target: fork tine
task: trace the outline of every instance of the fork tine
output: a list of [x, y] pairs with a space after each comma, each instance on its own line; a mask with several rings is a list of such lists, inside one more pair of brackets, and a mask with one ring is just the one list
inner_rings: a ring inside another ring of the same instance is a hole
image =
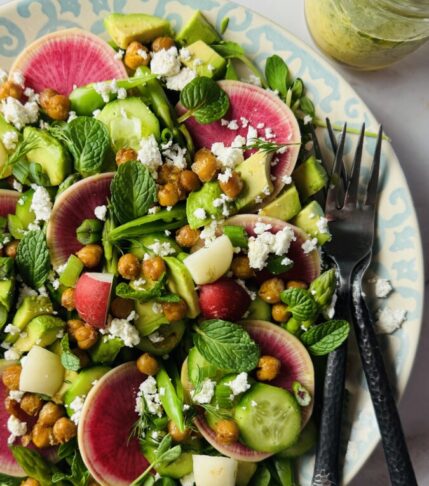
[[322, 153], [318, 139], [315, 130], [314, 125], [311, 123], [309, 124], [310, 128], [310, 132], [313, 144], [313, 148], [316, 158], [320, 160], [322, 164], [322, 165], [329, 173], [329, 169], [326, 161]]
[[358, 191], [359, 183], [359, 179], [363, 149], [365, 129], [365, 123], [363, 123], [360, 135], [356, 149], [353, 163], [351, 175], [349, 181], [345, 198], [345, 204], [355, 206], [357, 202]]
[[375, 206], [377, 199], [377, 192], [378, 186], [379, 174], [381, 155], [381, 151], [383, 132], [382, 126], [380, 126], [374, 156], [372, 165], [370, 178], [368, 184], [367, 192], [366, 197], [365, 204]]
[[325, 207], [326, 213], [327, 213], [337, 210], [337, 204], [339, 193], [341, 189], [340, 179], [341, 177], [341, 172], [343, 169], [343, 156], [345, 141], [347, 125], [345, 122], [343, 129], [340, 140], [338, 148], [336, 154], [333, 167], [326, 199], [326, 203]]
[[[327, 127], [331, 145], [334, 152], [335, 153], [337, 152], [338, 146], [337, 140], [329, 118], [325, 119]], [[341, 173], [341, 178], [343, 183], [344, 189], [344, 191], [347, 185], [347, 178], [344, 163], [343, 166]]]

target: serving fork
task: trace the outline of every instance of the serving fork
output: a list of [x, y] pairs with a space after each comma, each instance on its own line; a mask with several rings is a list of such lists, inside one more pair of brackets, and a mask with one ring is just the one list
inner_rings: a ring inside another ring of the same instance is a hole
[[[345, 124], [338, 146], [328, 119], [327, 122], [330, 138], [335, 154], [329, 186], [325, 194], [325, 210], [332, 238], [324, 247], [327, 256], [336, 268], [338, 281], [337, 290], [336, 317], [352, 322], [369, 390], [378, 422], [391, 483], [395, 486], [413, 486], [417, 484], [407, 447], [393, 393], [391, 389], [370, 313], [362, 294], [362, 279], [371, 261], [375, 230], [377, 202], [377, 194], [380, 166], [382, 138], [382, 127], [379, 131], [368, 184], [360, 197], [360, 172], [366, 125], [362, 126], [349, 177], [343, 162], [343, 157], [346, 134]], [[319, 438], [314, 472], [312, 486], [339, 485], [341, 480], [339, 456], [346, 368], [347, 346], [347, 341], [328, 356], [323, 392]], [[326, 165], [313, 128], [312, 135], [316, 156]]]

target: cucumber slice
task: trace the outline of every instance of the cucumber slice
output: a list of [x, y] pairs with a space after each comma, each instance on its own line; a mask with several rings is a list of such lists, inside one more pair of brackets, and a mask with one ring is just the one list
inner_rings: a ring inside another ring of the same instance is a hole
[[259, 452], [276, 453], [289, 447], [296, 442], [299, 437], [301, 429], [301, 413], [300, 408], [293, 395], [286, 390], [269, 385], [258, 383], [245, 393], [235, 409], [234, 418], [239, 428], [242, 441], [249, 447]]

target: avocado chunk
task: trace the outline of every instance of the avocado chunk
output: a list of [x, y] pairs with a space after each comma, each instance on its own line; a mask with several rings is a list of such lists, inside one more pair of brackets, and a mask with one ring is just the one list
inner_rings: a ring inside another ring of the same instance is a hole
[[[195, 229], [204, 226], [212, 221], [212, 215], [215, 219], [219, 219], [222, 215], [222, 207], [213, 205], [214, 201], [221, 197], [222, 193], [218, 182], [214, 181], [215, 182], [206, 182], [198, 191], [194, 191], [190, 193], [186, 201], [186, 214], [188, 222], [192, 229]], [[197, 209], [203, 209], [206, 217], [203, 219], [198, 218], [195, 213]]]
[[17, 203], [15, 214], [22, 224], [23, 230], [27, 229], [29, 225], [35, 221], [35, 214], [31, 208], [32, 201], [34, 193], [34, 189], [30, 189], [23, 193], [19, 199]]
[[170, 22], [166, 19], [146, 14], [140, 14], [136, 13], [130, 14], [113, 13], [104, 18], [104, 25], [106, 30], [116, 45], [122, 49], [126, 49], [131, 42], [136, 41], [146, 44], [160, 36], [167, 36], [171, 35], [171, 27]]
[[140, 98], [134, 97], [130, 97], [125, 99], [112, 101], [106, 105], [97, 117], [102, 122], [108, 127], [114, 149], [117, 151], [124, 147], [128, 147], [138, 151], [140, 147], [140, 140], [153, 135], [158, 139], [160, 135], [160, 126], [157, 118]]
[[238, 211], [246, 210], [253, 206], [269, 195], [273, 190], [273, 185], [271, 179], [271, 170], [270, 163], [272, 158], [272, 154], [264, 151], [258, 151], [236, 167], [236, 171], [240, 174], [244, 184], [243, 189], [236, 200], [236, 207]]
[[251, 301], [246, 318], [248, 320], [258, 320], [271, 321], [271, 306], [267, 303], [258, 297]]
[[[50, 299], [46, 296], [26, 296], [23, 300], [16, 312], [13, 319], [12, 324], [22, 331], [24, 330], [30, 321], [39, 316], [52, 314], [54, 310]], [[13, 334], [8, 334], [5, 339], [6, 343], [13, 344], [19, 338], [19, 334], [11, 335]]]
[[94, 382], [98, 380], [112, 368], [104, 366], [94, 366], [80, 371], [75, 379], [64, 395], [64, 404], [68, 415], [71, 416], [75, 412], [70, 407], [70, 405], [76, 397], [82, 396], [86, 396], [94, 385]]
[[8, 278], [10, 279], [0, 280], [0, 328], [2, 328], [7, 321], [8, 313], [11, 308], [13, 300], [15, 285], [15, 278]]
[[221, 37], [213, 26], [209, 22], [199, 10], [197, 10], [177, 35], [176, 40], [183, 44], [188, 45], [199, 40], [203, 40], [206, 44], [210, 44], [221, 41]]
[[[0, 171], [2, 171], [3, 167], [7, 164], [9, 156], [2, 142], [0, 140]], [[1, 178], [3, 179], [9, 177], [12, 173], [12, 166], [9, 166], [4, 172]]]
[[218, 368], [207, 361], [198, 351], [196, 347], [192, 347], [189, 351], [188, 358], [187, 357], [188, 375], [189, 381], [195, 386], [197, 383], [206, 378], [209, 378], [218, 381], [229, 372]]
[[186, 266], [179, 260], [173, 257], [163, 257], [168, 269], [167, 284], [168, 287], [171, 292], [179, 295], [186, 303], [188, 307], [187, 317], [194, 318], [198, 316], [200, 312], [198, 298], [192, 278]]
[[63, 404], [65, 394], [72, 385], [77, 378], [79, 374], [75, 371], [66, 369], [64, 371], [64, 380], [62, 385], [58, 391], [52, 397], [52, 402], [59, 404]]
[[322, 164], [312, 155], [297, 168], [292, 174], [292, 178], [297, 188], [302, 200], [304, 201], [324, 188], [328, 182], [328, 176]]
[[[3, 143], [3, 137], [6, 133], [11, 132], [15, 134], [20, 138], [20, 134], [18, 130], [12, 125], [5, 121], [4, 117], [0, 114], [0, 172], [3, 167], [8, 161], [9, 155], [14, 150], [8, 150]], [[10, 176], [12, 172], [12, 165], [2, 174], [2, 179]]]
[[157, 342], [153, 342], [146, 336], [141, 337], [141, 340], [137, 347], [139, 349], [157, 356], [161, 356], [170, 353], [175, 348], [182, 338], [185, 331], [185, 321], [177, 321], [170, 324], [162, 324], [156, 331], [158, 334]]
[[261, 215], [280, 219], [284, 221], [288, 221], [298, 214], [301, 209], [301, 205], [298, 192], [295, 185], [292, 184], [284, 189], [278, 197], [261, 209], [260, 213]]
[[[178, 479], [191, 473], [193, 468], [192, 453], [188, 452], [183, 452], [175, 461], [171, 462], [166, 465], [162, 464], [156, 466], [156, 470], [159, 475], [164, 476], [171, 478]], [[149, 445], [144, 445], [142, 448], [142, 452], [148, 461], [153, 462], [156, 460], [156, 448]]]
[[23, 132], [24, 140], [31, 138], [37, 142], [38, 146], [34, 149], [29, 151], [27, 155], [28, 161], [39, 164], [47, 175], [52, 186], [57, 186], [62, 182], [71, 171], [71, 160], [69, 155], [65, 148], [53, 137], [43, 130], [32, 127], [26, 127]]
[[177, 243], [171, 238], [162, 233], [152, 233], [154, 234], [145, 235], [139, 238], [133, 240], [129, 251], [135, 255], [138, 259], [143, 259], [145, 254], [153, 254], [154, 252], [148, 247], [156, 243], [168, 243], [173, 250], [174, 248], [174, 252], [172, 255], [178, 254], [181, 250]]
[[109, 364], [113, 362], [116, 358], [120, 350], [124, 347], [124, 343], [121, 339], [117, 337], [111, 338], [105, 335], [90, 349], [89, 353], [93, 362], [99, 364]]
[[137, 329], [141, 337], [147, 336], [151, 334], [155, 331], [161, 326], [165, 324], [169, 324], [169, 322], [156, 303], [157, 302], [150, 301], [144, 303], [136, 302], [135, 309], [139, 317], [135, 322], [135, 326]]
[[306, 205], [292, 221], [294, 225], [302, 229], [312, 237], [317, 239], [319, 244], [322, 245], [331, 239], [331, 235], [327, 226], [323, 209], [317, 201], [312, 201]]
[[65, 323], [60, 318], [48, 315], [41, 315], [32, 319], [27, 325], [25, 329], [26, 335], [18, 338], [14, 345], [14, 349], [21, 353], [29, 351], [35, 344], [41, 347], [46, 347], [52, 344], [56, 340], [59, 333], [65, 329]]
[[191, 56], [189, 60], [183, 60], [183, 63], [188, 67], [196, 71], [199, 76], [204, 76], [217, 79], [222, 75], [225, 70], [226, 64], [226, 60], [222, 57], [213, 49], [202, 40], [197, 40], [197, 41], [187, 46], [187, 48]]

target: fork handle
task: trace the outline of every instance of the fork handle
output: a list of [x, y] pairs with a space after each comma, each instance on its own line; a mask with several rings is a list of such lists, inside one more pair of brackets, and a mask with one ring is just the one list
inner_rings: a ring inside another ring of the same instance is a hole
[[399, 415], [391, 388], [373, 324], [373, 320], [365, 301], [362, 296], [360, 285], [355, 284], [352, 291], [353, 301], [353, 316], [355, 332], [360, 352], [362, 364], [379, 426], [386, 461], [390, 477], [391, 485], [396, 486], [417, 486], [417, 482], [407, 447]]

